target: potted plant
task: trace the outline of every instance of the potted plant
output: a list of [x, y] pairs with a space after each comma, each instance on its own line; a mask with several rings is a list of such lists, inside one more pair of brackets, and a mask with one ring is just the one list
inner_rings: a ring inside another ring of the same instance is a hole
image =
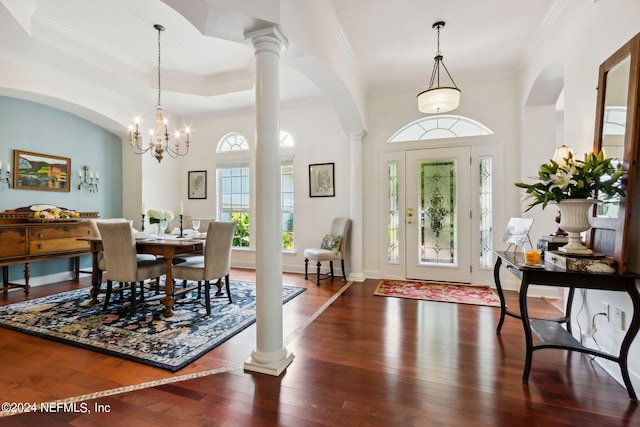
[[621, 184], [621, 179], [627, 172], [620, 163], [606, 157], [601, 153], [585, 153], [583, 161], [575, 159], [571, 153], [564, 159], [564, 164], [560, 164], [553, 160], [548, 163], [540, 165], [538, 172], [537, 182], [530, 184], [519, 182], [514, 185], [524, 190], [524, 200], [532, 200], [525, 212], [537, 205], [542, 205], [543, 210], [549, 203], [557, 204], [561, 214], [560, 227], [569, 233], [569, 243], [560, 250], [565, 252], [590, 255], [591, 251], [582, 245], [580, 233], [589, 229], [590, 225], [588, 221], [588, 208], [599, 201], [598, 196], [606, 200], [618, 195], [624, 197], [625, 191]]

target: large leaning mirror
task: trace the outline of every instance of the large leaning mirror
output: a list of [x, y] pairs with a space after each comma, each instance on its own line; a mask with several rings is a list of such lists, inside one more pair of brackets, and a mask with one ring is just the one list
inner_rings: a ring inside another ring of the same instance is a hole
[[631, 216], [636, 176], [636, 165], [640, 120], [638, 116], [638, 102], [640, 98], [639, 76], [640, 34], [638, 34], [617, 51], [600, 66], [599, 74], [594, 147], [596, 153], [601, 151], [615, 162], [621, 162], [628, 173], [622, 184], [626, 190], [626, 197], [605, 200], [595, 207], [591, 220], [592, 228], [588, 237], [589, 243], [594, 251], [611, 256], [616, 260], [618, 273], [625, 273], [628, 267], [629, 237], [631, 229]]

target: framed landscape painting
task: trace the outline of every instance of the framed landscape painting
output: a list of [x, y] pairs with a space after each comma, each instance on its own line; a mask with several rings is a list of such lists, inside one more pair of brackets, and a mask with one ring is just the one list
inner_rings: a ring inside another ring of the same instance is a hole
[[70, 191], [69, 173], [71, 166], [71, 159], [66, 157], [14, 150], [14, 172], [13, 183], [14, 189], [68, 192]]
[[188, 199], [207, 199], [207, 171], [188, 171]]

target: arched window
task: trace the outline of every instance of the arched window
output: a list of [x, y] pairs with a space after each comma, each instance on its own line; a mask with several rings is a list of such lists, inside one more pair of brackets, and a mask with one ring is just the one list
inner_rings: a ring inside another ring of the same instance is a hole
[[283, 147], [293, 147], [294, 143], [293, 139], [288, 132], [281, 130], [280, 133], [280, 146]]
[[226, 135], [222, 138], [218, 144], [217, 148], [217, 152], [220, 153], [235, 151], [248, 151], [249, 147], [248, 143], [245, 137], [239, 133], [235, 132], [231, 132]]
[[[234, 131], [224, 136], [218, 143], [216, 152], [218, 153], [216, 164], [218, 189], [218, 218], [223, 221], [235, 221], [237, 225], [233, 243], [233, 247], [251, 247], [251, 241], [251, 199], [250, 173], [251, 158], [253, 154], [247, 139], [241, 134]], [[280, 130], [281, 182], [282, 240], [283, 250], [293, 250], [294, 238], [293, 226], [294, 222], [294, 175], [293, 154], [294, 140], [288, 132]]]
[[233, 247], [250, 247], [251, 243], [250, 234], [250, 210], [251, 206], [250, 179], [250, 160], [249, 145], [245, 137], [239, 133], [233, 132], [224, 136], [217, 145], [217, 151], [218, 155], [216, 164], [218, 192], [218, 218], [222, 221], [233, 221], [237, 224], [233, 241]]
[[463, 137], [476, 136], [494, 134], [491, 130], [485, 126], [473, 120], [461, 116], [449, 115], [437, 115], [420, 119], [408, 124], [394, 134], [388, 141], [389, 143], [398, 142]]

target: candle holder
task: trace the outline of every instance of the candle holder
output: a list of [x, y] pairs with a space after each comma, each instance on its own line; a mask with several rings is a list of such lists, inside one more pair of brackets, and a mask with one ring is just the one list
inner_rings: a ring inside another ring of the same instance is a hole
[[145, 213], [141, 214], [142, 220], [141, 231], [144, 232], [145, 228], [145, 214], [143, 214]]
[[[89, 166], [83, 164], [82, 169], [78, 170], [78, 174], [81, 181], [78, 185], [78, 190], [84, 188], [88, 188], [90, 193], [98, 193], [99, 174], [97, 172], [94, 180], [93, 174], [90, 170]], [[89, 178], [86, 176], [89, 175]]]
[[5, 183], [7, 184], [9, 188], [11, 188], [11, 184], [10, 180], [11, 174], [9, 168], [7, 168], [5, 176], [3, 176], [2, 172], [2, 168], [0, 168], [0, 183]]
[[183, 234], [183, 214], [181, 214], [179, 215], [180, 219], [180, 233], [179, 237], [186, 237]]

